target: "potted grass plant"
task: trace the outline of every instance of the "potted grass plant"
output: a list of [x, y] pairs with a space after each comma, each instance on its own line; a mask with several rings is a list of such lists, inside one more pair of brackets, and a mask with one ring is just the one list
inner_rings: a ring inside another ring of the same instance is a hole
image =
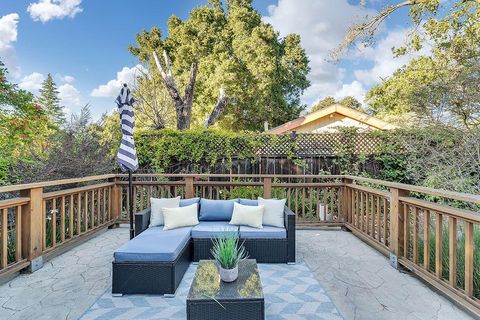
[[212, 239], [213, 243], [213, 247], [211, 251], [214, 258], [219, 263], [219, 272], [221, 280], [225, 282], [234, 282], [238, 277], [238, 265], [240, 261], [247, 258], [247, 254], [243, 245], [239, 243], [239, 238], [238, 233], [232, 232], [226, 232], [221, 235]]

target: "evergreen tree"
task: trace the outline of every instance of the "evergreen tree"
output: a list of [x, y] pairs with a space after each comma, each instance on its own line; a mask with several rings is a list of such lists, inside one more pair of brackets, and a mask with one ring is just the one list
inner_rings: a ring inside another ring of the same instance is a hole
[[51, 74], [49, 73], [46, 79], [42, 84], [42, 88], [40, 90], [40, 95], [37, 99], [37, 103], [42, 107], [49, 118], [55, 125], [59, 126], [65, 123], [65, 115], [63, 111], [63, 107], [60, 104], [59, 92]]

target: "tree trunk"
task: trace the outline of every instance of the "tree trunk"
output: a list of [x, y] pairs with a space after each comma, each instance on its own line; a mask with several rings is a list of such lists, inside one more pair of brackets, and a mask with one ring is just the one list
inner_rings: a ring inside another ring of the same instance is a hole
[[188, 106], [184, 104], [179, 107], [176, 108], [177, 130], [182, 130], [189, 129], [190, 127], [190, 116], [187, 110], [188, 110]]
[[165, 72], [156, 52], [152, 52], [158, 69], [169, 94], [171, 97], [175, 105], [176, 111], [177, 129], [182, 130], [189, 129], [190, 127], [194, 90], [196, 79], [198, 65], [196, 63], [192, 63], [190, 74], [190, 81], [186, 88], [184, 98], [181, 97], [172, 73], [170, 62], [168, 55], [164, 50], [164, 59], [167, 72]]
[[[194, 92], [198, 67], [197, 63], [192, 63], [190, 73], [189, 82], [185, 89], [185, 93], [183, 99], [180, 94], [173, 76], [169, 58], [165, 50], [163, 53], [164, 60], [167, 71], [165, 72], [156, 52], [154, 50], [153, 54], [156, 64], [167, 90], [175, 105], [176, 110], [177, 130], [184, 130], [190, 128]], [[208, 128], [216, 122], [225, 109], [229, 99], [225, 96], [225, 91], [222, 87], [220, 90], [220, 96], [216, 105], [207, 119], [205, 125]]]

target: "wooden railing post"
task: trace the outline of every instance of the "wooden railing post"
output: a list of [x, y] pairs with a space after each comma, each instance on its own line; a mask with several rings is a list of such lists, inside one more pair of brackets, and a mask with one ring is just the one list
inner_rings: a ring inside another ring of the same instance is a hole
[[28, 271], [33, 272], [41, 268], [43, 265], [42, 253], [44, 249], [43, 246], [43, 226], [45, 222], [42, 215], [47, 214], [43, 210], [43, 188], [39, 187], [20, 191], [20, 197], [29, 197], [30, 201], [22, 207], [21, 229], [22, 241], [22, 256], [31, 262]]
[[185, 198], [193, 198], [195, 194], [194, 190], [194, 186], [193, 181], [194, 183], [194, 178], [189, 176], [190, 177], [185, 177]]
[[271, 198], [272, 194], [272, 179], [270, 178], [264, 178], [263, 181], [263, 198], [267, 199]]
[[390, 188], [390, 250], [392, 251], [393, 257], [391, 254], [391, 261], [392, 266], [397, 267], [397, 257], [403, 255], [404, 255], [404, 236], [410, 236], [404, 234], [405, 227], [403, 223], [410, 223], [405, 218], [404, 208], [400, 201], [399, 197], [406, 197], [409, 195], [409, 191], [396, 188]]
[[121, 187], [119, 183], [119, 179], [120, 178], [116, 177], [111, 180], [111, 181], [115, 183], [112, 188], [111, 201], [111, 218], [112, 220], [116, 220], [120, 217], [121, 213], [122, 202]]
[[351, 189], [349, 189], [348, 185], [353, 183], [353, 179], [343, 178], [343, 182], [345, 185], [343, 186], [342, 199], [342, 211], [343, 221], [346, 222], [350, 223], [351, 221], [351, 207], [350, 207], [352, 202], [351, 199]]

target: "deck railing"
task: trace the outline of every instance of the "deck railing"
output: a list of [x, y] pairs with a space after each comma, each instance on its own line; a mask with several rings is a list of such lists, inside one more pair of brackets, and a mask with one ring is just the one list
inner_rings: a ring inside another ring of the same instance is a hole
[[[296, 214], [298, 228], [325, 227], [331, 226], [344, 227], [385, 255], [398, 259], [398, 265], [410, 270], [452, 299], [472, 312], [480, 315], [480, 196], [426, 188], [346, 175], [257, 175], [175, 174], [136, 174], [134, 178], [134, 207], [137, 212], [150, 206], [150, 197], [203, 197], [212, 199], [247, 198], [255, 199], [259, 196], [266, 198], [287, 198], [287, 204]], [[127, 175], [113, 175], [100, 176], [0, 187], [0, 194], [4, 200], [0, 201], [0, 280], [19, 270], [31, 266], [40, 257], [46, 259], [108, 227], [122, 221], [127, 221], [128, 195]]]
[[0, 279], [7, 278], [12, 274], [27, 267], [36, 268], [42, 260], [51, 257], [79, 241], [86, 239], [97, 231], [114, 224], [118, 217], [119, 189], [116, 183], [116, 174], [73, 179], [69, 179], [28, 184], [0, 187], [0, 194], [4, 200], [0, 200], [0, 238], [1, 242], [0, 253]]

